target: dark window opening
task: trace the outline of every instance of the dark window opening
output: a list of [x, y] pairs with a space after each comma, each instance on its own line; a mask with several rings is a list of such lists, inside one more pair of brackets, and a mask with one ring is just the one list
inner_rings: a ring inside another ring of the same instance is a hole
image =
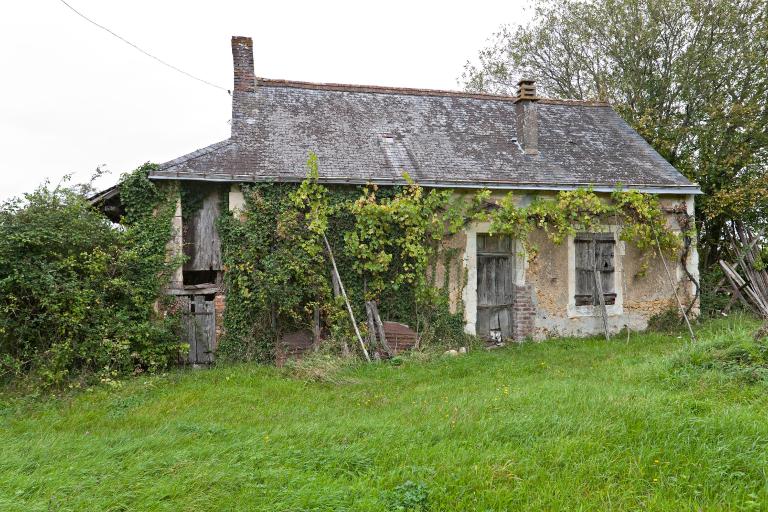
[[189, 270], [187, 271], [183, 271], [183, 283], [185, 286], [192, 285], [215, 284], [217, 279], [217, 272], [213, 270]]
[[596, 291], [599, 285], [606, 305], [612, 305], [616, 303], [615, 281], [615, 268], [614, 264], [615, 254], [615, 239], [613, 233], [580, 233], [574, 238], [575, 252], [576, 288], [574, 299], [577, 306], [591, 305], [595, 306], [600, 305], [600, 297]]

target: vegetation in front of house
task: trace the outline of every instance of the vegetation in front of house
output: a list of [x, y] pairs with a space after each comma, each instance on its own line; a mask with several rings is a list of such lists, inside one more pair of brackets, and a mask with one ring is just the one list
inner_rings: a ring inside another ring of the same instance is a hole
[[[675, 366], [686, 339], [675, 334], [632, 333], [628, 340], [562, 339], [421, 361], [405, 357], [391, 363], [316, 365], [316, 372], [251, 365], [220, 366], [205, 372], [181, 371], [132, 379], [118, 387], [102, 386], [58, 400], [30, 400], [0, 394], [0, 509], [9, 512], [35, 510], [250, 510], [362, 511], [651, 510], [763, 510], [768, 500], [765, 473], [768, 463], [768, 405], [765, 382], [747, 385], [716, 368]], [[702, 345], [723, 341], [746, 343], [759, 323], [746, 317], [733, 317], [704, 324], [699, 331]]]
[[[220, 349], [221, 360], [273, 360], [275, 343], [281, 334], [310, 327], [316, 308], [320, 312], [331, 352], [353, 339], [352, 326], [340, 298], [333, 293], [323, 237], [328, 237], [359, 322], [364, 325], [364, 301], [376, 300], [384, 318], [414, 325], [424, 342], [452, 346], [472, 344], [463, 331], [462, 313], [451, 314], [445, 283], [435, 283], [437, 259], [449, 266], [457, 251], [441, 247], [446, 238], [459, 232], [469, 220], [489, 220], [492, 231], [522, 239], [527, 246], [527, 236], [533, 229], [544, 228], [557, 243], [577, 229], [591, 229], [607, 217], [622, 224], [622, 234], [646, 249], [658, 235], [665, 250], [677, 248], [678, 236], [667, 229], [656, 197], [617, 190], [608, 204], [588, 189], [560, 193], [554, 200], [538, 199], [526, 207], [517, 207], [512, 193], [494, 205], [487, 189], [467, 196], [448, 190], [425, 190], [406, 176], [407, 185], [382, 189], [368, 187], [329, 187], [318, 183], [317, 159], [310, 157], [308, 178], [302, 184], [257, 184], [245, 186], [246, 211], [219, 219], [227, 293], [224, 339]], [[176, 190], [148, 180], [149, 164], [123, 176], [119, 186], [126, 213], [119, 227], [111, 225], [74, 188], [45, 186], [21, 199], [6, 203], [1, 211], [0, 288], [7, 300], [0, 310], [0, 354], [4, 381], [27, 376], [44, 385], [61, 385], [79, 378], [109, 380], [125, 374], [166, 368], [184, 347], [178, 341], [178, 319], [170, 303], [161, 307], [161, 290], [179, 261], [169, 260], [166, 245], [170, 238]], [[184, 185], [180, 192], [183, 206], [191, 212], [199, 205], [201, 194], [197, 187]]]
[[637, 245], [650, 257], [658, 249], [673, 255], [681, 246], [681, 237], [668, 227], [657, 196], [617, 188], [607, 201], [588, 189], [561, 192], [553, 198], [537, 198], [529, 206], [518, 206], [514, 192], [495, 202], [490, 202], [490, 190], [480, 190], [473, 194], [461, 194], [449, 189], [424, 189], [405, 175], [406, 185], [381, 189], [373, 185], [356, 188], [328, 186], [318, 183], [318, 160], [312, 154], [308, 162], [308, 177], [300, 184], [256, 184], [244, 186], [245, 211], [222, 216], [220, 227], [227, 294], [224, 338], [218, 351], [226, 359], [271, 361], [276, 343], [282, 333], [311, 328], [318, 308], [333, 347], [353, 338], [352, 327], [342, 301], [332, 292], [331, 273], [323, 237], [328, 238], [359, 322], [364, 324], [364, 301], [377, 301], [384, 317], [416, 327], [425, 343], [437, 339], [444, 347], [466, 342], [461, 314], [450, 314], [446, 286], [436, 282], [435, 266], [441, 257], [447, 265], [455, 254], [442, 243], [472, 221], [490, 221], [490, 232], [521, 240], [530, 257], [536, 257], [528, 238], [534, 229], [544, 229], [554, 243], [560, 243], [578, 230], [593, 230], [606, 223], [618, 225], [621, 238]]
[[743, 327], [736, 327], [729, 331], [725, 331], [720, 335], [686, 347], [674, 360], [674, 368], [681, 373], [688, 372], [698, 373], [702, 370], [712, 371], [740, 382], [749, 383], [763, 382], [768, 384], [768, 333], [765, 329], [750, 337], [742, 335]]
[[357, 188], [324, 186], [317, 182], [317, 159], [310, 156], [308, 179], [299, 185], [264, 183], [243, 186], [246, 203], [245, 211], [222, 216], [219, 223], [227, 293], [227, 307], [224, 318], [225, 336], [219, 348], [219, 356], [225, 359], [269, 361], [273, 358], [275, 343], [281, 333], [310, 328], [315, 308], [320, 309], [329, 338], [326, 343], [337, 348], [355, 336], [341, 298], [333, 294], [330, 268], [323, 237], [329, 240], [345, 288], [359, 321], [365, 318], [363, 306], [366, 300], [376, 300], [384, 318], [410, 324], [420, 329], [425, 344], [433, 336], [446, 345], [464, 338], [461, 315], [449, 313], [447, 297], [426, 281], [426, 266], [441, 239], [428, 232], [429, 227], [445, 218], [439, 210], [447, 201], [438, 204], [437, 197], [448, 197], [445, 193], [424, 195], [423, 189], [414, 183], [409, 186], [376, 190], [372, 187]]
[[167, 261], [165, 248], [171, 232], [170, 225], [175, 205], [168, 194], [146, 178], [151, 165], [145, 165], [123, 177], [119, 188], [127, 211], [119, 227], [115, 227], [74, 188], [42, 186], [21, 198], [8, 201], [0, 207], [0, 311], [0, 381], [28, 382], [49, 386], [75, 381], [110, 381], [126, 374], [163, 369], [175, 360], [180, 348], [174, 316], [163, 317], [155, 313], [154, 306], [176, 262]]

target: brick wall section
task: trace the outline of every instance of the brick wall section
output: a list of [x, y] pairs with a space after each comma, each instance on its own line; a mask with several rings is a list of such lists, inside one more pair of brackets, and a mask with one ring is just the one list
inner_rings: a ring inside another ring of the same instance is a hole
[[[234, 71], [234, 82], [232, 94], [232, 136], [230, 140], [239, 139], [246, 136], [249, 131], [248, 119], [253, 116], [253, 108], [255, 104], [256, 79], [254, 74], [253, 43], [251, 38], [235, 36], [232, 39], [232, 51]], [[239, 161], [235, 165], [239, 167], [245, 168], [247, 163]]]
[[256, 80], [254, 71], [253, 43], [251, 37], [232, 36], [232, 49], [234, 73], [234, 91], [239, 92], [255, 92], [256, 88]]
[[533, 335], [536, 310], [532, 297], [532, 285], [529, 284], [515, 287], [515, 297], [513, 305], [513, 312], [514, 316], [513, 323], [513, 338], [517, 341], [521, 341]]
[[215, 324], [215, 332], [214, 351], [218, 348], [220, 340], [224, 332], [223, 321], [223, 316], [225, 308], [225, 295], [222, 293], [216, 293], [214, 300]]

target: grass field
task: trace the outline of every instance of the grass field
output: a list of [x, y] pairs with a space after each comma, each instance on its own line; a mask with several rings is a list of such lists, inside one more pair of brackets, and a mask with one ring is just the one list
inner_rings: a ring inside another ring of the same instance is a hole
[[[277, 369], [247, 365], [132, 379], [116, 389], [102, 388], [44, 401], [0, 395], [0, 511], [71, 510], [263, 511], [397, 510], [466, 511], [537, 510], [768, 510], [768, 401], [765, 384], [743, 385], [716, 372], [670, 372], [670, 361], [686, 340], [670, 335], [648, 334], [615, 341], [563, 339], [540, 344], [532, 343], [458, 357], [344, 368], [325, 382], [306, 382], [284, 376]], [[755, 323], [738, 319], [713, 322], [703, 329], [702, 338], [747, 338]]]

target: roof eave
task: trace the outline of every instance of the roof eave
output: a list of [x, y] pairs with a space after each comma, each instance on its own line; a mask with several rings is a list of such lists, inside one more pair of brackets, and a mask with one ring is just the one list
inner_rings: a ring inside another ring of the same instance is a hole
[[[494, 181], [450, 181], [418, 180], [418, 184], [425, 187], [436, 188], [474, 189], [509, 190], [558, 191], [590, 188], [596, 192], [614, 192], [619, 186], [602, 185], [587, 183], [563, 183], [557, 184], [535, 183], [518, 183]], [[160, 180], [202, 181], [217, 182], [244, 183], [274, 182], [283, 183], [300, 183], [301, 179], [294, 177], [277, 176], [219, 175], [193, 176], [184, 176], [153, 173], [149, 178]], [[622, 184], [620, 188], [635, 190], [645, 193], [668, 195], [699, 195], [703, 193], [699, 187], [693, 184], [689, 185], [626, 184]], [[359, 185], [371, 184], [382, 185], [407, 185], [406, 180], [378, 179], [374, 178], [366, 180], [337, 177], [320, 177], [318, 181], [325, 184]]]

